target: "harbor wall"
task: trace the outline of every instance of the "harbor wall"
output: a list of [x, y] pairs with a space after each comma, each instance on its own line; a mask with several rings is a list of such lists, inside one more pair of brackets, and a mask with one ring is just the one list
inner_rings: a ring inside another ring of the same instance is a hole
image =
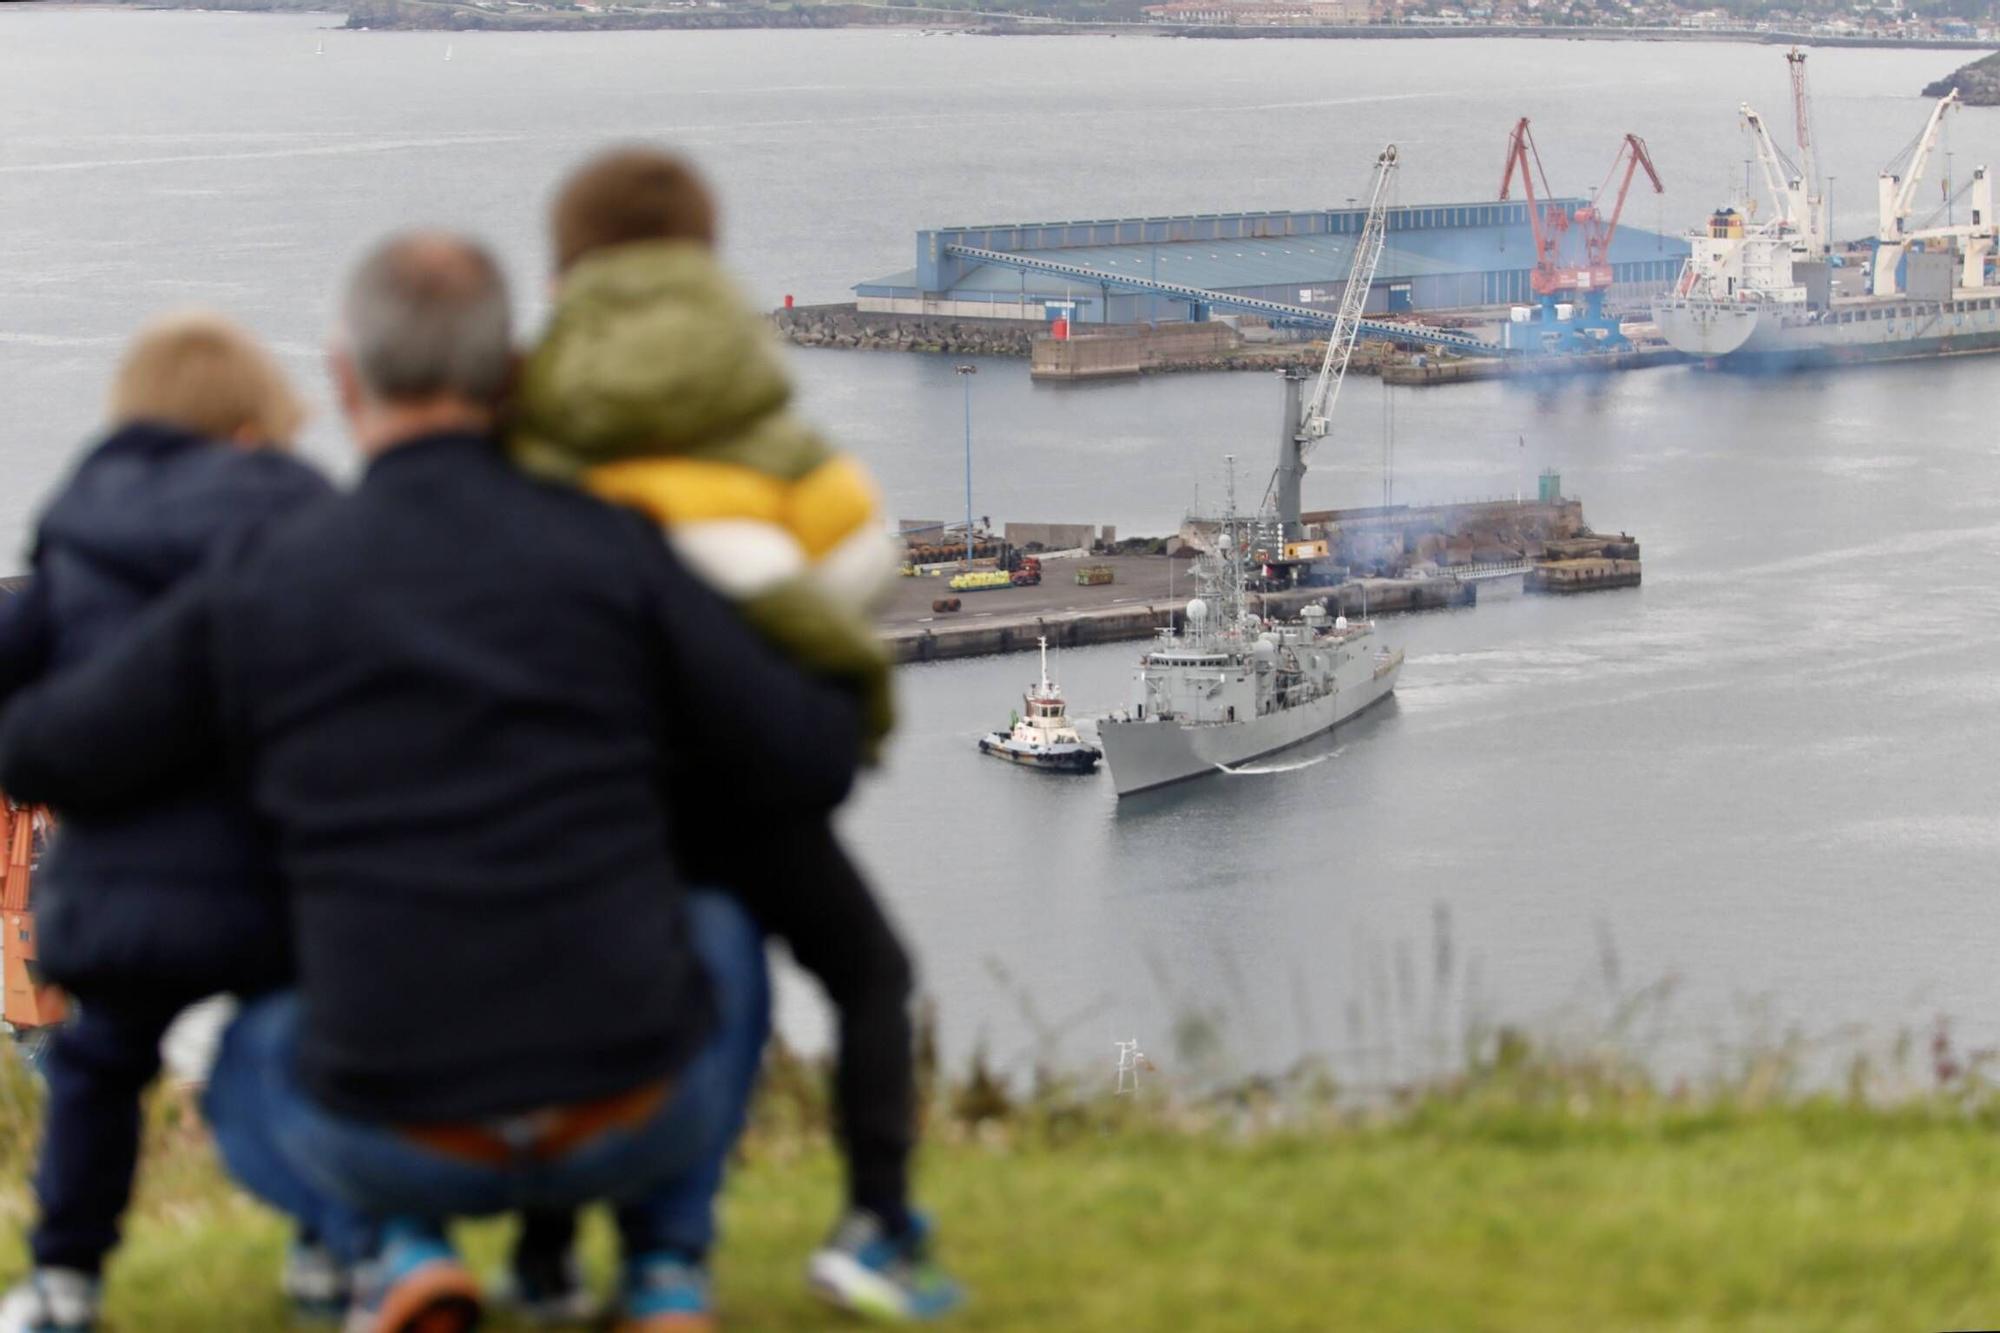
[[1003, 529], [1003, 538], [1009, 546], [1023, 549], [1036, 548], [1047, 551], [1087, 550], [1099, 544], [1109, 545], [1116, 542], [1116, 526], [1070, 523], [1027, 523], [1007, 522]]
[[1030, 374], [1036, 379], [1079, 380], [1134, 375], [1166, 365], [1219, 359], [1242, 348], [1244, 339], [1234, 328], [1216, 321], [1165, 325], [1158, 327], [1120, 326], [1073, 335], [1068, 338], [1036, 337], [1031, 344]]
[[[1160, 601], [1141, 605], [1120, 605], [1079, 612], [897, 630], [883, 636], [892, 660], [900, 664], [953, 659], [1035, 649], [1043, 636], [1055, 647], [1073, 647], [1109, 642], [1150, 639], [1164, 628], [1180, 629], [1184, 602]], [[1314, 588], [1251, 596], [1251, 605], [1265, 616], [1290, 619], [1309, 603], [1324, 602], [1332, 613], [1354, 617], [1443, 608], [1473, 604], [1477, 585], [1449, 579], [1356, 580], [1333, 588]]]

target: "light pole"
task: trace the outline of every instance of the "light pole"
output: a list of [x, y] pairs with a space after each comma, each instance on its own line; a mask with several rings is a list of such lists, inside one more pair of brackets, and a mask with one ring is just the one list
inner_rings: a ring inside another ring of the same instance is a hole
[[964, 394], [965, 482], [966, 515], [965, 519], [966, 561], [969, 567], [973, 559], [972, 488], [972, 431], [970, 401], [971, 376], [977, 374], [977, 366], [970, 364], [960, 364], [955, 367], [955, 372], [961, 378]]

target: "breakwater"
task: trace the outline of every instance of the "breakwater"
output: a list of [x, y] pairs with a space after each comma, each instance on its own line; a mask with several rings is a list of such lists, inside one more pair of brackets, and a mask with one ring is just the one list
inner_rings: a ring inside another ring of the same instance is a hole
[[[1249, 594], [1253, 608], [1267, 617], [1293, 619], [1307, 603], [1323, 602], [1336, 614], [1360, 617], [1474, 605], [1482, 582], [1520, 578], [1528, 592], [1565, 593], [1635, 586], [1639, 581], [1639, 543], [1627, 534], [1597, 534], [1585, 524], [1581, 502], [1559, 495], [1559, 478], [1549, 474], [1542, 499], [1317, 511], [1302, 516], [1327, 561], [1300, 578], [1284, 576]], [[1004, 565], [1007, 545], [1042, 557], [1032, 582], [952, 591], [947, 578], [956, 566], [912, 564], [913, 575], [900, 581], [877, 625], [894, 661], [908, 663], [1032, 650], [1043, 636], [1056, 648], [1148, 638], [1178, 623], [1194, 584], [1188, 555], [1213, 547], [1215, 524], [1194, 519], [1159, 546], [1179, 555], [1112, 553], [1112, 531], [1085, 525], [1010, 525], [994, 563]]]
[[[772, 325], [782, 340], [800, 347], [1026, 358], [1036, 379], [1077, 380], [1127, 375], [1222, 370], [1298, 368], [1316, 372], [1324, 356], [1324, 342], [1252, 342], [1224, 323], [1091, 326], [1079, 328], [1073, 338], [1057, 342], [1040, 321], [937, 313], [862, 311], [852, 302], [779, 308], [771, 314]], [[1371, 374], [1389, 357], [1385, 343], [1365, 342], [1357, 347], [1350, 371]]]
[[773, 312], [772, 321], [781, 339], [799, 346], [837, 349], [943, 353], [972, 356], [1030, 357], [1033, 337], [1044, 327], [1032, 321], [947, 315], [862, 312], [852, 303], [788, 307]]
[[[1152, 638], [1165, 628], [1181, 629], [1185, 601], [1161, 600], [1053, 613], [1033, 614], [895, 627], [882, 636], [893, 660], [900, 664], [1033, 650], [1044, 636], [1053, 648]], [[1334, 613], [1353, 617], [1471, 605], [1476, 599], [1476, 584], [1447, 579], [1355, 579], [1335, 587], [1305, 588], [1251, 595], [1250, 604], [1264, 616], [1289, 619], [1310, 602], [1324, 602]]]

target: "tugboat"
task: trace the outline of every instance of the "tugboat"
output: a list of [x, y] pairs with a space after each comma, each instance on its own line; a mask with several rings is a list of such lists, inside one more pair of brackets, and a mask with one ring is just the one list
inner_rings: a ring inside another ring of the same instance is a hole
[[1039, 681], [1031, 686], [1024, 697], [1025, 714], [1016, 716], [1009, 731], [990, 733], [979, 740], [980, 752], [1014, 763], [1055, 772], [1086, 773], [1093, 771], [1102, 755], [1100, 750], [1085, 743], [1067, 718], [1065, 703], [1060, 690], [1050, 679], [1047, 666], [1047, 640], [1040, 638], [1041, 672]]

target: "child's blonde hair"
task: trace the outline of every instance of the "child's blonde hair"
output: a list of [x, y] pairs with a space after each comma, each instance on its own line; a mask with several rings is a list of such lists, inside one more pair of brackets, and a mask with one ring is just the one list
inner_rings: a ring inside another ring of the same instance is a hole
[[146, 421], [170, 425], [216, 439], [284, 446], [291, 445], [306, 416], [303, 405], [278, 364], [252, 335], [228, 319], [204, 310], [165, 316], [142, 329], [127, 350], [113, 382], [109, 407], [114, 426]]

